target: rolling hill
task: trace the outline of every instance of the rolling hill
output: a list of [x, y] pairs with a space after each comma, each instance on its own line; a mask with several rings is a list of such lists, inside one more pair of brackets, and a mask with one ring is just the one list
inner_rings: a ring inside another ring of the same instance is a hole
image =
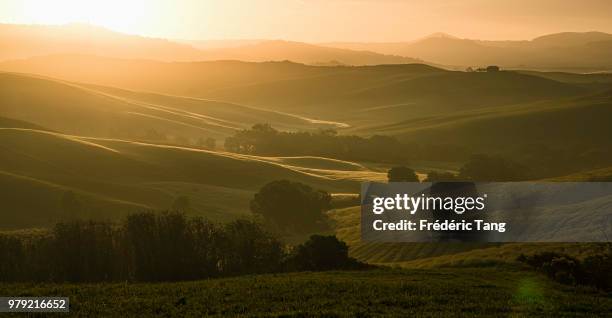
[[567, 147], [579, 146], [584, 150], [591, 149], [610, 149], [610, 141], [608, 137], [611, 133], [609, 121], [612, 116], [612, 95], [610, 91], [583, 97], [572, 97], [535, 102], [525, 103], [431, 116], [384, 126], [363, 128], [369, 131], [396, 135], [405, 140], [428, 142], [443, 140], [447, 143], [466, 146], [483, 151], [492, 151], [503, 145], [506, 149], [519, 147], [529, 143], [546, 145], [552, 147]]
[[349, 68], [318, 67], [288, 62], [251, 63], [236, 61], [190, 62], [166, 62], [132, 59], [124, 59], [75, 54], [61, 54], [36, 57], [20, 60], [0, 62], [0, 70], [11, 72], [27, 73], [51, 77], [74, 82], [111, 86], [126, 89], [195, 97], [203, 97], [209, 92], [225, 88], [237, 87], [258, 83], [306, 77], [312, 77], [330, 74]]
[[313, 65], [356, 65], [402, 64], [423, 63], [421, 60], [405, 56], [382, 54], [364, 50], [352, 50], [322, 46], [299, 42], [275, 40], [247, 44], [235, 47], [209, 49], [205, 51], [205, 60], [235, 60], [255, 62], [276, 61], [280, 61], [287, 60], [295, 62]]
[[598, 75], [585, 75], [583, 82], [568, 81], [562, 76], [550, 77], [548, 73], [522, 73], [512, 72], [480, 73], [452, 72], [421, 64], [389, 65], [350, 67], [318, 67], [286, 62], [251, 63], [226, 61], [222, 62], [167, 63], [136, 60], [125, 60], [85, 56], [49, 56], [14, 62], [0, 63], [1, 70], [32, 73], [76, 82], [117, 87], [133, 90], [217, 100], [304, 116], [318, 120], [336, 121], [354, 126], [386, 124], [399, 118], [407, 119], [446, 112], [553, 99], [590, 93], [603, 88], [604, 83], [588, 82]]
[[269, 82], [219, 90], [208, 94], [211, 98], [224, 100], [291, 112], [295, 112], [347, 122], [356, 127], [371, 124], [375, 122], [380, 124], [399, 118], [407, 120], [421, 116], [448, 114], [452, 112], [552, 99], [582, 95], [594, 90], [590, 87], [585, 87], [535, 76], [506, 71], [491, 73], [473, 73], [445, 71], [422, 65], [397, 66], [392, 75], [382, 74], [375, 78], [365, 70], [357, 70], [351, 75], [337, 74], [324, 76], [317, 78], [304, 78]]
[[[130, 212], [152, 209], [156, 210], [169, 209], [178, 197], [188, 197], [191, 204], [188, 212], [206, 216], [214, 220], [227, 220], [248, 214], [248, 204], [254, 192], [266, 183], [274, 180], [285, 179], [299, 181], [330, 192], [351, 193], [358, 191], [358, 181], [366, 178], [383, 179], [385, 174], [370, 171], [357, 164], [322, 158], [305, 157], [283, 158], [250, 156], [117, 139], [82, 137], [37, 129], [14, 127], [0, 127], [0, 166], [0, 180], [2, 189], [12, 191], [2, 191], [0, 195], [3, 205], [3, 228], [44, 226], [61, 219], [82, 217], [112, 219]], [[76, 197], [76, 204], [70, 196]]]
[[415, 57], [439, 64], [463, 67], [472, 66], [500, 65], [506, 68], [514, 68], [538, 70], [608, 71], [612, 70], [612, 34], [597, 32], [567, 32], [542, 36], [529, 41], [486, 41], [458, 38], [444, 34], [435, 34], [413, 42], [379, 43], [325, 43], [321, 45], [357, 50], [368, 50], [381, 53]]
[[87, 24], [72, 24], [55, 26], [0, 24], [0, 46], [4, 47], [0, 55], [0, 60], [11, 60], [57, 54], [81, 54], [130, 59], [140, 59], [164, 61], [203, 61], [222, 60], [263, 61], [282, 61], [289, 60], [294, 62], [311, 64], [366, 65], [413, 63], [422, 61], [408, 57], [388, 55], [373, 52], [334, 48], [298, 42], [278, 41], [266, 41], [246, 42], [239, 45], [228, 44], [224, 47], [208, 47], [200, 49], [185, 41], [177, 41], [126, 34]]
[[232, 134], [237, 130], [249, 127], [256, 123], [268, 122], [288, 130], [306, 130], [329, 126], [298, 116], [222, 102], [208, 100], [142, 93], [97, 86], [88, 86], [19, 74], [0, 73], [0, 98], [4, 101], [0, 106], [0, 116], [26, 121], [53, 130], [71, 134], [100, 137], [126, 138], [193, 145], [197, 145], [203, 137], [222, 138]]
[[[605, 244], [589, 243], [514, 243], [450, 242], [408, 242], [404, 243], [390, 242], [370, 242], [361, 240], [361, 207], [351, 207], [332, 211], [328, 214], [336, 223], [335, 234], [349, 245], [351, 256], [365, 262], [390, 266], [413, 267], [450, 267], [493, 266], [505, 264], [517, 264], [517, 257], [521, 254], [532, 254], [544, 251], [554, 251], [571, 255], [581, 258], [598, 253], [605, 249]], [[577, 201], [569, 201], [562, 204], [556, 203], [547, 207], [543, 207], [540, 216], [547, 219], [544, 223], [562, 225], [566, 230], [580, 228], [584, 230], [573, 233], [587, 237], [594, 235], [606, 235], [606, 228], [600, 224], [607, 219], [607, 210], [601, 206], [610, 206], [612, 198], [608, 193], [590, 199]], [[531, 226], [539, 226], [537, 233], [542, 237], [557, 235], [559, 229], [555, 227], [544, 228], [537, 223]], [[591, 215], [592, 219], [588, 218], [585, 223], [585, 218], [576, 216]], [[588, 214], [597, 209], [596, 213]], [[574, 181], [580, 179], [568, 179]]]
[[387, 174], [374, 171], [356, 163], [319, 157], [258, 157], [207, 150], [192, 145], [195, 139], [210, 136], [222, 138], [235, 131], [259, 122], [272, 122], [289, 129], [313, 129], [330, 125], [316, 123], [302, 117], [223, 102], [130, 91], [107, 87], [72, 83], [20, 74], [2, 73], [0, 77], [0, 153], [0, 198], [3, 202], [3, 228], [46, 226], [65, 218], [116, 218], [127, 213], [148, 209], [159, 210], [171, 208], [177, 197], [189, 197], [190, 204], [189, 212], [206, 216], [214, 220], [225, 220], [248, 215], [248, 204], [254, 192], [266, 183], [277, 179], [291, 179], [333, 192], [356, 193], [360, 180], [383, 180]]

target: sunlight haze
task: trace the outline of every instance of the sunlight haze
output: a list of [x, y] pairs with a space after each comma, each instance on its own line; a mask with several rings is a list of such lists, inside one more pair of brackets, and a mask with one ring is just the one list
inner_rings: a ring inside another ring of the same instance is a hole
[[25, 24], [50, 24], [89, 23], [122, 32], [155, 37], [178, 39], [281, 39], [312, 42], [341, 41], [367, 41], [376, 42], [413, 40], [439, 31], [463, 38], [495, 40], [509, 40], [530, 39], [544, 34], [567, 31], [593, 31], [612, 32], [612, 2], [603, 0], [570, 1], [558, 0], [529, 1], [525, 0], [498, 2], [483, 0], [457, 1], [411, 1], [389, 0], [378, 1], [370, 0], [267, 0], [263, 1], [245, 0], [241, 1], [189, 0], [170, 1], [160, 0], [95, 0], [89, 1], [67, 0], [48, 1], [32, 0], [1, 0], [0, 5], [0, 23]]

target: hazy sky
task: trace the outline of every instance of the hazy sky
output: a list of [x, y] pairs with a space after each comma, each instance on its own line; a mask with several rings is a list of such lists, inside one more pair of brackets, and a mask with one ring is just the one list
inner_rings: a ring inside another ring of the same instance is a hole
[[529, 39], [544, 34], [565, 31], [585, 31], [598, 30], [612, 33], [612, 0], [431, 0], [425, 1], [397, 0], [0, 0], [0, 23], [63, 24], [73, 22], [88, 22], [124, 32], [158, 37], [190, 39], [243, 39], [248, 38], [283, 39], [314, 42], [337, 41], [393, 41], [412, 40], [436, 32], [443, 32], [465, 38], [492, 39]]

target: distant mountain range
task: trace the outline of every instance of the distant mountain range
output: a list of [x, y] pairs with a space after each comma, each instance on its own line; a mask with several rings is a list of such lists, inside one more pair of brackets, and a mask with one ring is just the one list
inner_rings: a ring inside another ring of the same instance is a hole
[[480, 66], [492, 64], [499, 65], [507, 68], [540, 69], [591, 71], [599, 71], [612, 70], [612, 34], [597, 32], [587, 32], [583, 33], [568, 32], [542, 36], [529, 41], [485, 41], [459, 38], [444, 34], [437, 34], [412, 42], [378, 43], [351, 43], [347, 42], [325, 43], [321, 45], [354, 50], [367, 50], [385, 54], [416, 57], [434, 63], [457, 67]]
[[83, 24], [73, 24], [58, 26], [22, 25], [0, 24], [0, 60], [9, 60], [56, 54], [81, 54], [132, 59], [141, 59], [167, 61], [199, 61], [222, 60], [239, 60], [252, 62], [289, 60], [300, 63], [322, 65], [364, 65], [420, 63], [424, 62], [411, 58], [364, 51], [326, 47], [298, 42], [278, 41], [215, 41], [185, 42], [123, 34], [99, 27]]
[[404, 64], [419, 63], [454, 69], [498, 65], [508, 69], [550, 70], [584, 72], [612, 71], [612, 34], [600, 32], [589, 32], [579, 33], [571, 32], [552, 34], [525, 41], [488, 41], [458, 38], [444, 33], [436, 33], [416, 41], [380, 43], [374, 42], [339, 42], [315, 44], [280, 40], [238, 40], [196, 41], [170, 40], [125, 34], [86, 24], [72, 24], [56, 26], [0, 24], [0, 61], [20, 59], [57, 54], [78, 54], [130, 59], [142, 59], [164, 61], [194, 61], [237, 60], [250, 62], [281, 61], [287, 60], [303, 64], [327, 66], [342, 65], [355, 65]]

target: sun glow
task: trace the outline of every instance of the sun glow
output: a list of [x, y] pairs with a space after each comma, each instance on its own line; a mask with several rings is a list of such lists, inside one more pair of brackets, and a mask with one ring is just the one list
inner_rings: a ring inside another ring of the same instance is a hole
[[155, 21], [150, 21], [152, 14], [152, 10], [156, 9], [153, 1], [141, 0], [134, 0], [130, 1], [120, 0], [24, 0], [18, 4], [18, 7], [13, 9], [19, 12], [20, 19], [32, 24], [52, 24], [85, 23], [106, 27], [118, 31], [129, 33], [141, 33], [147, 30], [147, 27]]

